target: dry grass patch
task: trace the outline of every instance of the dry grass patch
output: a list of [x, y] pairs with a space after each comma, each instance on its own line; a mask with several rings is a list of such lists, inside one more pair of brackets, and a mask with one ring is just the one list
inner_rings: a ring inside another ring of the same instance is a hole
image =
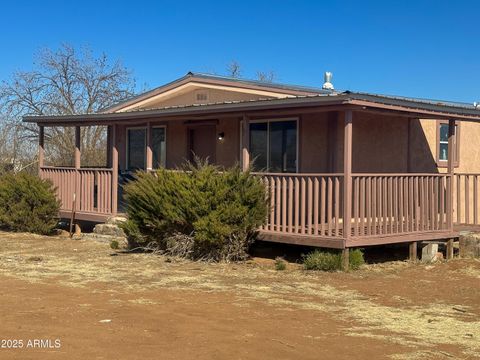
[[[331, 274], [319, 273], [309, 274], [299, 270], [278, 272], [272, 267], [266, 268], [251, 262], [236, 264], [214, 264], [198, 262], [169, 260], [162, 256], [143, 254], [119, 254], [111, 257], [112, 251], [108, 245], [86, 240], [75, 241], [57, 238], [47, 238], [34, 235], [0, 233], [0, 273], [34, 282], [55, 280], [69, 286], [87, 286], [92, 283], [107, 283], [111, 292], [141, 291], [162, 288], [231, 292], [235, 293], [237, 298], [236, 304], [241, 306], [250, 301], [260, 301], [287, 309], [301, 309], [323, 312], [345, 323], [344, 335], [356, 337], [369, 337], [393, 342], [427, 352], [439, 345], [455, 345], [462, 349], [466, 357], [480, 352], [480, 322], [466, 306], [466, 313], [452, 309], [460, 304], [451, 304], [441, 298], [425, 306], [412, 306], [416, 302], [406, 298], [397, 306], [381, 305], [376, 298], [348, 288], [355, 280], [370, 281], [380, 277], [386, 281], [398, 281], [411, 275], [404, 272], [413, 268], [422, 271], [422, 265], [414, 265], [404, 262], [398, 262], [369, 266], [353, 274]], [[469, 261], [467, 266], [449, 271], [445, 264], [439, 265], [438, 270], [447, 271], [457, 276], [477, 276], [480, 272], [480, 261]], [[139, 296], [129, 302], [144, 305], [155, 305], [153, 300]], [[389, 296], [398, 303], [399, 296], [393, 290]], [[409, 360], [424, 352], [411, 352]], [[37, 261], [31, 261], [32, 257], [37, 257]]]

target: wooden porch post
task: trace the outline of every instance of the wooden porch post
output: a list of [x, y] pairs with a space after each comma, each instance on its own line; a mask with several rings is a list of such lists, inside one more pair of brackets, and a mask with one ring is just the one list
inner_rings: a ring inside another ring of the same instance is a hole
[[348, 258], [349, 254], [347, 246], [348, 246], [348, 241], [351, 236], [351, 224], [352, 202], [352, 127], [353, 114], [352, 110], [346, 110], [344, 114], [344, 162], [343, 179], [344, 177], [343, 186], [343, 236], [346, 248], [343, 252], [343, 264], [344, 270], [348, 270]]
[[244, 115], [242, 121], [242, 169], [243, 171], [247, 171], [249, 169], [250, 165], [249, 141], [249, 119], [248, 117]]
[[117, 136], [117, 125], [111, 125], [111, 136], [110, 149], [112, 161], [112, 190], [111, 188], [112, 193], [111, 197], [112, 201], [111, 208], [112, 214], [114, 217], [117, 213], [118, 205], [118, 159]]
[[81, 130], [80, 126], [75, 126], [75, 143], [74, 166], [76, 171], [75, 174], [75, 192], [73, 196], [73, 201], [76, 211], [80, 210], [80, 190], [81, 184], [80, 173], [79, 171], [81, 167]]
[[41, 176], [41, 172], [42, 168], [44, 165], [44, 152], [45, 154], [44, 147], [44, 126], [39, 126], [39, 134], [38, 153], [38, 162], [39, 176]]
[[107, 164], [107, 168], [111, 168], [112, 166], [112, 155], [111, 151], [112, 145], [112, 126], [108, 125], [107, 128], [107, 146], [106, 150]]
[[80, 169], [81, 165], [81, 130], [80, 126], [76, 126], [75, 129], [75, 163], [74, 161], [75, 167], [76, 169]]
[[[449, 119], [448, 136], [448, 150], [447, 169], [449, 177], [447, 179], [447, 224], [448, 229], [453, 232], [453, 183], [454, 171], [455, 147], [456, 147], [455, 140], [455, 136], [456, 128], [454, 119]], [[447, 243], [447, 260], [453, 258], [453, 239], [449, 239]]]
[[152, 123], [148, 122], [147, 127], [147, 132], [146, 137], [147, 135], [146, 144], [146, 170], [149, 171], [153, 169], [153, 162], [152, 141], [152, 137], [151, 124]]

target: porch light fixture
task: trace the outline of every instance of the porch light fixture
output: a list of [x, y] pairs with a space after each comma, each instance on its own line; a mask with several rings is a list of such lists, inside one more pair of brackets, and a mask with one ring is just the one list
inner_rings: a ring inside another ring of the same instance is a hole
[[224, 132], [220, 132], [218, 135], [218, 140], [222, 141], [223, 139], [224, 141], [225, 134]]

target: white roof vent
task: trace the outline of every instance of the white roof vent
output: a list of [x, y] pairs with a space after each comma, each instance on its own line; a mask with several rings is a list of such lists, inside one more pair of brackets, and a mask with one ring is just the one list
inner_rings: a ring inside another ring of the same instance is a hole
[[330, 90], [334, 90], [334, 87], [332, 83], [331, 82], [333, 75], [331, 72], [325, 72], [324, 75], [324, 83], [322, 87], [323, 89]]

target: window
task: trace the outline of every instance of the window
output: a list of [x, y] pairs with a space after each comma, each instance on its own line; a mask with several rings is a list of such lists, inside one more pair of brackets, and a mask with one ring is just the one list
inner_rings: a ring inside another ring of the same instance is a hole
[[283, 172], [297, 172], [297, 120], [289, 120], [287, 121], [275, 121], [253, 122], [250, 125], [250, 148], [251, 158], [253, 162], [252, 168], [256, 171]]
[[[440, 167], [446, 167], [448, 163], [448, 121], [443, 120], [437, 122], [437, 165]], [[459, 166], [459, 130], [460, 128], [458, 122], [455, 125], [455, 131], [454, 144], [455, 148], [454, 155], [454, 166], [457, 167]]]
[[131, 128], [127, 130], [127, 169], [130, 170], [145, 169], [146, 165], [146, 128]]
[[151, 143], [153, 158], [153, 168], [166, 167], [166, 144], [165, 127], [153, 127], [152, 130], [152, 145]]

